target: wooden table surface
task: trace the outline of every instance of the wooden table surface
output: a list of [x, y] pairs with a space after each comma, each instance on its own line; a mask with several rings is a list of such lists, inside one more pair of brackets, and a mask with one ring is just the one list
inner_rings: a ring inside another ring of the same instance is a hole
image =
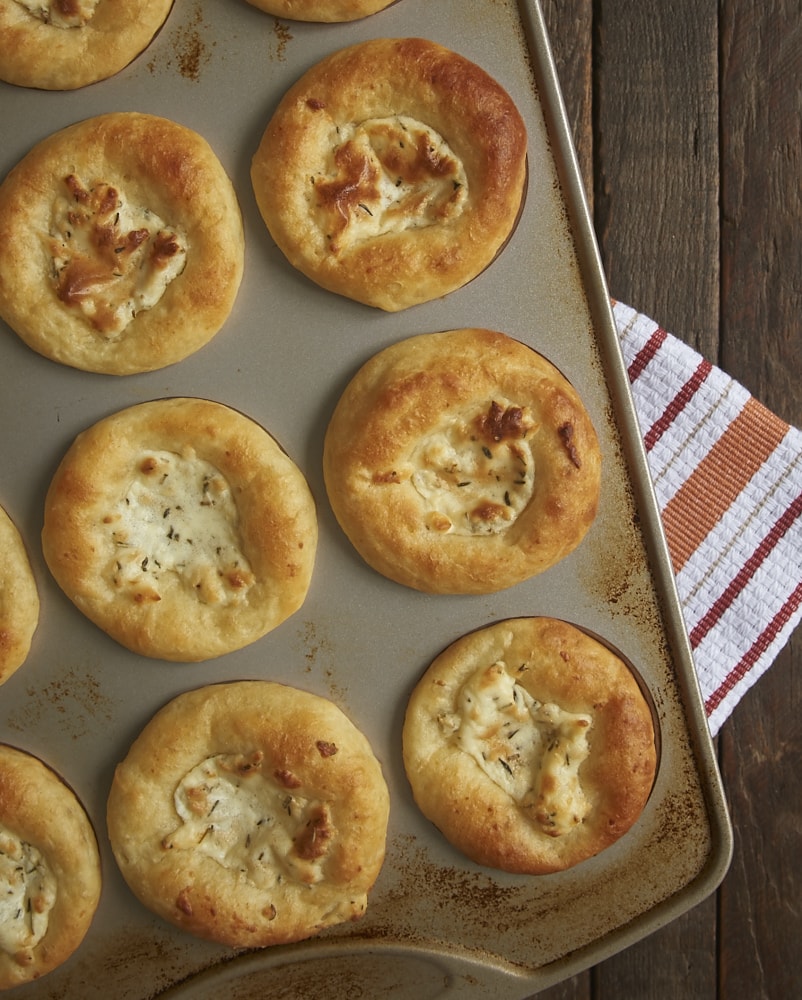
[[[541, 0], [590, 201], [611, 295], [647, 314], [724, 369], [785, 420], [802, 427], [802, 8], [797, 0]], [[798, 630], [772, 667], [745, 696], [715, 740], [734, 829], [734, 860], [719, 891], [685, 916], [597, 967], [539, 995], [547, 1000], [791, 1000], [802, 995], [802, 628]]]
[[[611, 294], [648, 315], [733, 376], [783, 419], [802, 427], [802, 6], [799, 0], [541, 0], [584, 176]], [[802, 633], [800, 628], [766, 675], [749, 691], [717, 738], [716, 745], [734, 828], [734, 858], [721, 888], [705, 902], [656, 933], [592, 969], [538, 995], [541, 1000], [794, 1000], [802, 995]]]

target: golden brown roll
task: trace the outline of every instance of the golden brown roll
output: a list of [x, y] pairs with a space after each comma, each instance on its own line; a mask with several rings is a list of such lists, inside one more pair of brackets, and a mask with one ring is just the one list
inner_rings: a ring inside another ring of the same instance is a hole
[[317, 541], [317, 516], [314, 502], [303, 474], [265, 429], [249, 418], [221, 403], [182, 397], [143, 403], [108, 416], [80, 434], [66, 452], [51, 482], [46, 499], [42, 539], [44, 556], [56, 581], [81, 612], [121, 644], [142, 655], [174, 661], [196, 661], [218, 656], [254, 642], [294, 613], [304, 601], [312, 577]]
[[453, 845], [478, 864], [516, 873], [543, 874], [567, 869], [602, 851], [625, 834], [640, 816], [651, 790], [656, 770], [656, 744], [651, 708], [628, 665], [604, 644], [572, 625], [555, 619], [532, 617], [506, 620], [463, 636], [436, 658], [417, 685], [408, 704], [403, 733], [403, 753], [407, 774], [418, 806]]
[[553, 365], [529, 347], [505, 334], [482, 329], [464, 329], [409, 337], [379, 352], [356, 373], [338, 402], [327, 429], [324, 450], [325, 483], [333, 510], [346, 535], [369, 565], [396, 582], [431, 593], [487, 593], [510, 587], [549, 568], [579, 545], [594, 520], [599, 499], [601, 459], [596, 433], [578, 393]]
[[525, 183], [527, 139], [524, 123], [510, 95], [480, 67], [445, 47], [423, 39], [373, 39], [332, 54], [312, 68], [285, 94], [267, 127], [252, 162], [252, 182], [260, 211], [275, 242], [293, 265], [327, 290], [392, 312], [448, 294], [467, 283], [491, 263], [514, 229], [521, 207]]
[[0, 552], [4, 553], [0, 569], [0, 685], [9, 678], [25, 661], [30, 651], [33, 637], [39, 622], [40, 604], [38, 589], [29, 558], [22, 537], [5, 510], [0, 506]]
[[45, 764], [26, 752], [0, 744], [0, 989], [7, 989], [37, 979], [61, 965], [82, 943], [96, 910], [101, 892], [101, 870], [97, 842], [89, 819], [73, 791]]
[[172, 7], [173, 0], [74, 0], [68, 3], [51, 0], [0, 0], [0, 79], [15, 85], [54, 91], [73, 90], [105, 79], [119, 72], [148, 46], [166, 19]]
[[353, 21], [376, 13], [399, 0], [247, 0], [254, 6], [272, 15], [293, 20], [328, 23]]
[[301, 940], [328, 926], [361, 917], [384, 858], [389, 799], [381, 768], [364, 736], [332, 701], [297, 689], [268, 681], [243, 681], [204, 687], [175, 698], [151, 719], [115, 772], [107, 809], [109, 834], [115, 857], [130, 888], [147, 907], [186, 932], [234, 947], [259, 947]]
[[241, 215], [233, 186], [212, 149], [199, 133], [166, 119], [136, 112], [118, 112], [83, 120], [40, 141], [12, 170], [0, 186], [0, 315], [32, 349], [61, 364], [99, 373], [121, 375], [158, 369], [179, 361], [201, 348], [218, 332], [231, 312], [240, 285], [244, 262], [244, 240]]

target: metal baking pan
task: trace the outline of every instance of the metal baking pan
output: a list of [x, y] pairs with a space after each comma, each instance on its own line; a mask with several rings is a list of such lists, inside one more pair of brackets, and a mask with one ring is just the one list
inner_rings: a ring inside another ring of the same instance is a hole
[[[73, 93], [46, 93], [0, 85], [3, 176], [34, 143], [75, 120], [118, 109], [158, 113], [196, 129], [211, 143], [236, 185], [246, 224], [247, 258], [243, 286], [228, 324], [206, 348], [178, 365], [155, 373], [117, 378], [70, 370], [35, 355], [6, 327], [0, 340], [2, 468], [0, 497], [28, 543], [42, 598], [41, 621], [28, 662], [2, 687], [0, 739], [41, 756], [73, 786], [95, 822], [103, 859], [104, 888], [99, 910], [85, 943], [62, 968], [8, 996], [130, 1000], [150, 998], [265, 997], [524, 998], [607, 957], [692, 907], [718, 886], [732, 851], [729, 823], [592, 230], [539, 6], [530, 0], [403, 0], [364, 21], [336, 26], [279, 22], [238, 0], [180, 0], [150, 48], [117, 77]], [[114, 767], [150, 716], [172, 696], [205, 683], [247, 677], [272, 678], [329, 696], [366, 732], [382, 762], [392, 798], [387, 858], [363, 918], [305, 943], [238, 956], [179, 932], [146, 911], [127, 890], [112, 859], [105, 833], [105, 803]], [[407, 335], [462, 326], [488, 326], [524, 340], [551, 359], [577, 385], [597, 426], [604, 455], [603, 497], [597, 522], [578, 550], [543, 576], [500, 594], [480, 597], [432, 597], [404, 589], [371, 572], [352, 551], [329, 511], [321, 474], [322, 437], [335, 401], [358, 366], [377, 350]], [[514, 97], [529, 127], [529, 187], [522, 220], [501, 257], [474, 282], [446, 298], [390, 316], [313, 287], [283, 260], [258, 216], [249, 180], [249, 162], [280, 94], [307, 68], [330, 51], [369, 37], [425, 35], [482, 64]], [[241, 652], [193, 666], [147, 660], [126, 651], [82, 618], [51, 581], [38, 548], [44, 493], [59, 459], [79, 430], [116, 409], [152, 398], [181, 394], [210, 397], [248, 412], [274, 435], [306, 473], [318, 503], [321, 534], [314, 580], [304, 607], [274, 632]], [[525, 879], [477, 867], [454, 851], [414, 807], [401, 762], [400, 733], [407, 696], [432, 657], [462, 633], [511, 615], [562, 616], [604, 637], [636, 665], [654, 701], [662, 754], [654, 791], [638, 824], [613, 847], [568, 873]]]

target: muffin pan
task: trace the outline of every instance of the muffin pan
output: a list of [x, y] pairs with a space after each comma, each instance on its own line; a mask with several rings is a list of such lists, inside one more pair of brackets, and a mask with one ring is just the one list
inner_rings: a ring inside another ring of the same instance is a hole
[[[0, 498], [27, 542], [43, 602], [29, 661], [3, 686], [0, 740], [40, 756], [74, 788], [97, 827], [105, 879], [97, 917], [80, 950], [55, 973], [8, 995], [104, 999], [282, 997], [523, 998], [620, 950], [699, 902], [719, 885], [730, 859], [731, 833], [666, 548], [541, 14], [535, 0], [403, 0], [364, 20], [335, 26], [279, 21], [239, 0], [179, 0], [152, 46], [118, 76], [74, 93], [48, 93], [0, 85], [3, 176], [37, 141], [66, 124], [111, 110], [138, 110], [173, 118], [206, 137], [234, 181], [245, 220], [246, 274], [232, 314], [221, 332], [196, 355], [159, 372], [115, 378], [64, 368], [33, 353], [4, 325], [0, 344], [3, 471]], [[240, 955], [177, 932], [144, 909], [128, 891], [111, 857], [105, 830], [105, 804], [114, 768], [146, 721], [172, 696], [207, 683], [244, 678], [280, 680], [332, 698], [370, 739], [391, 790], [388, 854], [364, 918], [301, 944]], [[413, 334], [469, 326], [499, 329], [530, 344], [560, 368], [578, 389], [597, 427], [605, 466], [597, 521], [579, 548], [547, 574], [488, 596], [428, 596], [394, 584], [369, 569], [350, 547], [328, 507], [321, 469], [323, 434], [336, 401], [358, 366], [383, 347]], [[375, 36], [429, 36], [479, 63], [510, 91], [525, 118], [529, 134], [529, 189], [520, 223], [500, 257], [472, 283], [446, 297], [392, 316], [332, 295], [294, 271], [271, 241], [255, 204], [249, 177], [251, 158], [279, 96], [311, 65], [332, 50]], [[306, 474], [317, 503], [321, 534], [312, 585], [304, 606], [279, 628], [246, 649], [197, 665], [144, 659], [122, 648], [79, 615], [46, 572], [39, 543], [44, 495], [59, 459], [79, 431], [107, 414], [140, 401], [178, 395], [205, 397], [235, 406], [265, 426]], [[660, 768], [646, 810], [629, 833], [602, 854], [562, 874], [522, 878], [475, 866], [455, 851], [417, 811], [400, 760], [401, 730], [407, 697], [432, 659], [455, 638], [475, 628], [518, 614], [564, 618], [602, 637], [634, 665], [653, 703], [660, 736]]]

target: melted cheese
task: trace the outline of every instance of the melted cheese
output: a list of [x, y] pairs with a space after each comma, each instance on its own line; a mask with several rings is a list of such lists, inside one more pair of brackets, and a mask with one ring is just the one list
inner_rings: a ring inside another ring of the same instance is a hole
[[[498, 534], [508, 529], [526, 507], [532, 495], [535, 474], [531, 432], [533, 424], [521, 410], [492, 403], [488, 411], [477, 416], [449, 416], [418, 444], [410, 459], [414, 471], [411, 476], [412, 485], [424, 502], [426, 523], [431, 530], [461, 535]], [[516, 413], [521, 415], [504, 430], [503, 420], [497, 421], [488, 431], [487, 414], [499, 411], [504, 414]]]
[[273, 886], [285, 880], [312, 886], [323, 879], [323, 868], [334, 834], [327, 803], [305, 798], [299, 793], [300, 783], [289, 771], [272, 775], [264, 773], [261, 753], [246, 755], [221, 754], [206, 759], [183, 777], [174, 794], [175, 807], [182, 824], [162, 843], [165, 849], [197, 850], [260, 888]]
[[226, 605], [239, 603], [245, 599], [254, 577], [239, 541], [237, 509], [228, 484], [215, 467], [197, 457], [190, 447], [182, 454], [161, 451], [144, 454], [138, 463], [137, 473], [116, 511], [104, 518], [114, 552], [108, 571], [113, 586], [119, 590], [127, 590], [135, 601], [157, 601], [168, 580], [176, 581], [204, 604]]
[[54, 201], [47, 241], [56, 293], [65, 304], [81, 312], [96, 331], [109, 341], [119, 338], [137, 314], [155, 307], [169, 285], [185, 268], [187, 249], [187, 237], [175, 227], [171, 227], [146, 207], [130, 204], [116, 187], [101, 181], [87, 187], [73, 174], [65, 178], [65, 189]]
[[99, 0], [17, 0], [17, 2], [31, 14], [46, 24], [61, 28], [80, 28], [90, 22], [98, 5]]
[[436, 131], [409, 117], [399, 116], [392, 118], [378, 118], [337, 128], [328, 162], [324, 170], [312, 177], [308, 195], [310, 210], [320, 229], [328, 238], [330, 251], [337, 254], [353, 244], [393, 232], [433, 225], [460, 214], [468, 195], [467, 177], [462, 163]]
[[20, 839], [0, 824], [0, 949], [10, 955], [16, 955], [23, 950], [35, 947], [47, 931], [50, 913], [55, 903], [57, 888], [56, 878], [49, 868], [45, 859], [36, 847]]
[[[490, 779], [510, 796], [539, 828], [551, 836], [562, 836], [582, 821], [590, 807], [579, 780], [579, 768], [588, 755], [587, 734], [592, 721], [589, 715], [568, 713], [555, 704], [538, 702], [517, 682], [504, 663], [498, 662], [471, 675], [460, 691], [455, 714], [442, 718], [440, 723], [462, 751], [472, 757]], [[522, 674], [527, 668], [524, 664], [519, 670]]]

